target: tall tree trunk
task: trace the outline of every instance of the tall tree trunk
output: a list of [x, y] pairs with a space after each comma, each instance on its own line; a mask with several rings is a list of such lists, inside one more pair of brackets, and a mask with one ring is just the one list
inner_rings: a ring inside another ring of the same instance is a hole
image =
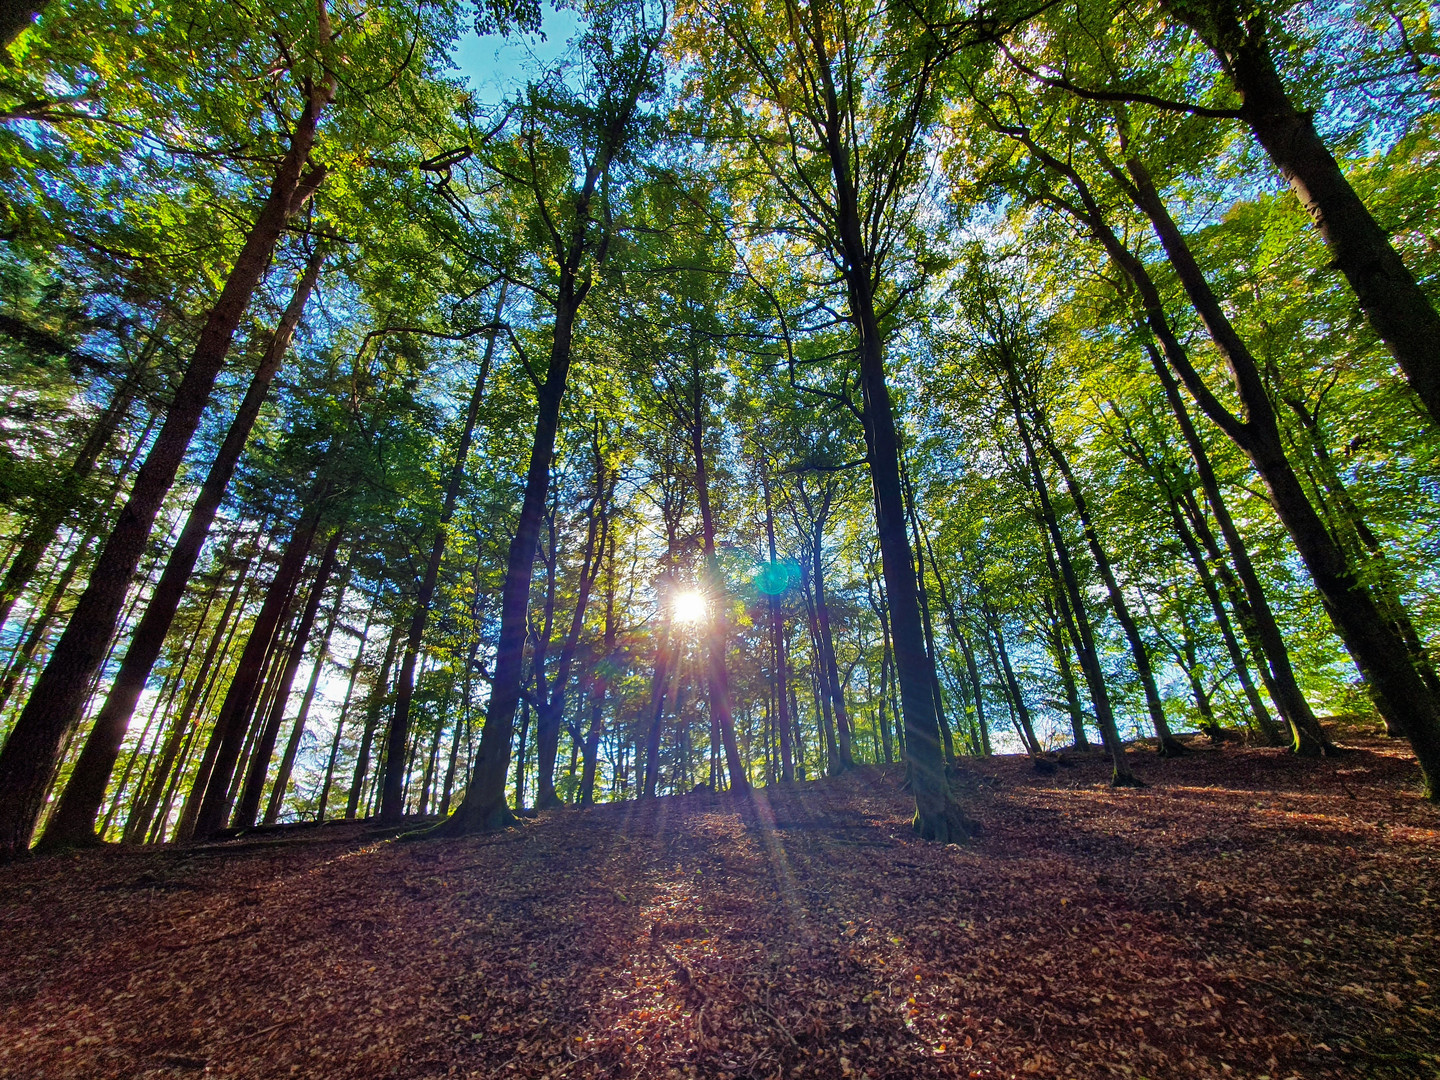
[[[535, 661], [537, 688], [537, 786], [536, 809], [550, 809], [562, 805], [555, 788], [554, 773], [558, 752], [559, 736], [567, 701], [571, 672], [591, 594], [602, 564], [608, 536], [608, 505], [612, 481], [603, 459], [597, 426], [592, 435], [596, 488], [587, 510], [587, 531], [577, 589], [576, 602], [557, 662], [554, 679], [545, 688], [543, 652], [538, 649]], [[547, 592], [546, 640], [550, 633], [553, 611], [557, 553], [553, 528], [550, 556], [550, 588]]]
[[916, 557], [916, 581], [926, 649], [929, 660], [932, 691], [946, 759], [953, 762], [956, 756], [953, 733], [944, 706], [944, 696], [939, 676], [939, 661], [926, 583], [925, 548], [928, 541], [920, 525], [914, 489], [910, 479], [903, 447], [900, 458], [900, 472], [906, 512], [911, 525]]
[[[172, 837], [178, 841], [188, 840], [194, 833], [195, 823], [219, 746], [218, 740], [207, 737], [200, 759], [197, 763]], [[237, 656], [234, 671], [230, 666], [231, 649], [243, 621], [241, 614], [248, 609], [260, 590], [258, 574], [250, 578], [255, 590], [248, 587], [239, 609], [229, 628], [211, 679], [211, 684], [202, 696], [199, 709], [200, 715], [209, 715], [223, 682], [228, 686], [233, 680], [240, 661]], [[266, 546], [256, 559], [256, 568], [263, 567], [275, 538], [262, 528], [261, 532], [266, 536]], [[177, 783], [189, 763], [183, 760]], [[204, 726], [197, 725], [197, 734]], [[161, 814], [162, 820], [168, 810]], [[210, 730], [213, 735], [213, 723]]]
[[825, 750], [824, 765], [827, 775], [836, 775], [844, 769], [839, 763], [837, 742], [831, 711], [832, 696], [829, 691], [828, 680], [825, 670], [818, 618], [818, 606], [811, 588], [813, 560], [807, 560], [802, 570], [802, 584], [805, 594], [811, 643], [810, 677], [817, 733]]
[[[1220, 342], [1248, 420], [1237, 419], [1212, 392], [1192, 365], [1170, 323], [1157, 287], [1140, 259], [1116, 236], [1088, 185], [1073, 167], [1041, 148], [1024, 128], [1007, 128], [1006, 133], [1023, 143], [1047, 168], [1068, 181], [1079, 199], [1078, 204], [1052, 194], [1048, 201], [1086, 226], [1136, 289], [1148, 328], [1162, 350], [1147, 341], [1145, 346], [1196, 463], [1198, 475], [1243, 582], [1254, 620], [1241, 620], [1246, 629], [1261, 637], [1266, 658], [1267, 687], [1281, 714], [1291, 726], [1294, 752], [1318, 755], [1330, 745], [1294, 680], [1287, 652], [1246, 549], [1227, 511], [1206, 452], [1188, 415], [1171, 370], [1180, 377], [1208, 417], [1245, 452], [1268, 485], [1267, 469], [1272, 471], [1291, 510], [1280, 512], [1274, 489], [1270, 498], [1309, 569], [1312, 557], [1327, 565], [1324, 540], [1301, 542], [1294, 529], [1314, 536], [1319, 517], [1293, 501], [1299, 484], [1283, 452], [1271, 404], [1254, 361], [1225, 318], [1179, 232], [1150, 185], [1147, 196], [1113, 163], [1105, 161], [1106, 169], [1139, 206], [1142, 200], [1153, 210], [1152, 224], [1165, 230], [1175, 251], [1171, 259], [1186, 263], [1187, 293], [1207, 308], [1207, 329], [1215, 319], [1211, 338]], [[1342, 588], [1349, 575], [1332, 569], [1321, 572], [1334, 586]], [[1331, 616], [1343, 638], [1346, 632], [1333, 611]], [[1238, 343], [1238, 350], [1232, 356], [1228, 349]], [[1437, 765], [1440, 769], [1440, 748], [1437, 744]], [[1139, 175], [1147, 175], [1137, 160]]]
[[1316, 128], [1313, 111], [1296, 108], [1279, 74], [1268, 38], [1267, 19], [1261, 14], [1243, 14], [1235, 0], [1216, 0], [1196, 5], [1167, 0], [1165, 8], [1196, 30], [1219, 57], [1242, 99], [1240, 114], [1309, 213], [1331, 257], [1331, 265], [1343, 273], [1378, 337], [1386, 344], [1435, 424], [1440, 424], [1440, 316], [1325, 145]]
[[706, 671], [709, 706], [723, 745], [731, 792], [744, 793], [750, 789], [749, 779], [739, 753], [735, 730], [727, 661], [729, 638], [728, 599], [715, 545], [716, 530], [709, 497], [708, 472], [703, 442], [708, 410], [697, 360], [692, 371], [693, 409], [690, 420], [690, 439], [694, 462], [696, 492], [701, 518], [706, 576], [706, 590], [711, 604], [706, 637]]
[[[1073, 671], [1065, 626], [1066, 621], [1061, 615], [1053, 598], [1046, 593], [1042, 598], [1047, 618], [1047, 638], [1059, 672], [1066, 703], [1066, 710], [1071, 723], [1075, 750], [1082, 751], [1090, 749], [1084, 726], [1084, 716]], [[1056, 596], [1060, 604], [1068, 607], [1061, 591], [1057, 589]]]
[[1082, 530], [1107, 590], [1112, 608], [1129, 644], [1143, 688], [1148, 710], [1156, 735], [1159, 753], [1162, 757], [1177, 756], [1186, 752], [1186, 748], [1174, 738], [1167, 723], [1148, 651], [1114, 573], [1113, 567], [1101, 542], [1085, 496], [1066, 456], [1058, 445], [1044, 420], [1040, 417], [1041, 430], [1036, 433], [1059, 469], [1082, 526]]
[[[777, 722], [780, 748], [782, 782], [789, 783], [794, 780], [794, 766], [790, 722], [788, 686], [789, 668], [781, 591], [771, 591], [767, 597], [770, 617], [773, 672], [772, 678], [778, 716]], [[778, 556], [775, 536], [773, 507], [768, 479], [768, 463], [761, 475], [765, 504], [767, 538], [771, 567], [778, 567]]]
[[406, 632], [404, 623], [397, 623], [392, 631], [377, 679], [368, 697], [365, 723], [347, 801], [345, 820], [353, 820], [359, 812], [365, 785], [369, 772], [369, 766], [374, 737], [389, 691], [390, 674], [398, 647]]
[[[399, 758], [409, 734], [409, 713], [413, 695], [416, 660], [420, 649], [456, 503], [462, 483], [494, 349], [496, 333], [492, 330], [489, 335], [450, 472], [443, 505], [411, 620], [397, 688], [395, 708], [388, 736], [388, 748], [380, 817], [383, 822], [396, 822], [403, 814], [403, 791]], [[504, 306], [506, 287], [502, 284], [493, 321], [498, 324]]]
[[[219, 619], [216, 624], [199, 669], [187, 692], [180, 711], [173, 724], [147, 791], [130, 815], [123, 838], [124, 842], [142, 842], [148, 832], [157, 806], [182, 747], [191, 734], [190, 721], [208, 683], [216, 656], [230, 626], [230, 619], [247, 580], [252, 560], [247, 559], [238, 569], [235, 582]], [[223, 579], [225, 568], [223, 560], [218, 567], [218, 580]]]
[[831, 775], [837, 775], [854, 767], [851, 725], [839, 675], [824, 585], [823, 535], [818, 524], [812, 542], [811, 560], [812, 566], [811, 576], [814, 598], [821, 681], [833, 709], [835, 737], [830, 769]]
[[602, 654], [595, 666], [597, 670], [591, 675], [589, 692], [591, 712], [589, 727], [585, 737], [582, 773], [579, 792], [579, 806], [586, 807], [593, 805], [599, 746], [603, 731], [603, 714], [612, 674], [615, 668], [616, 629], [615, 620], [615, 535], [612, 529], [609, 536], [609, 549], [607, 562], [606, 601]]
[[[312, 668], [305, 692], [282, 757], [262, 821], [266, 825], [275, 825], [288, 786], [310, 710], [316, 694], [320, 677], [327, 660], [330, 641], [341, 611], [349, 584], [355, 552], [353, 548], [342, 573], [334, 601], [312, 663]], [[324, 589], [322, 582], [326, 568], [322, 559], [321, 574], [317, 574], [315, 589], [317, 594]], [[337, 528], [331, 547], [337, 546], [342, 529]]]
[[[169, 690], [158, 710], [160, 715], [169, 717], [177, 695], [182, 685], [192, 681], [185, 678], [195, 648], [215, 600], [222, 588], [224, 575], [224, 566], [231, 558], [237, 537], [233, 535], [225, 551], [216, 561], [220, 570], [207, 590], [194, 633], [187, 641], [179, 664], [173, 671], [173, 678], [169, 679]], [[131, 756], [116, 788], [116, 794], [111, 797], [111, 804], [102, 823], [96, 831], [98, 839], [103, 839], [107, 834], [120, 801], [120, 793], [124, 791], [136, 759], [143, 747], [144, 739], [143, 735]], [[156, 764], [161, 736], [157, 733], [156, 744], [151, 747], [141, 778], [137, 787], [138, 791], [127, 814], [127, 824], [125, 832], [129, 832], [129, 819], [135, 816], [135, 812], [146, 795], [147, 784], [152, 766]], [[52, 813], [42, 844], [53, 827], [56, 815]], [[202, 660], [201, 677], [203, 680], [205, 665]], [[152, 709], [152, 721], [156, 713]]]
[[323, 823], [328, 807], [330, 793], [333, 787], [337, 761], [345, 725], [349, 712], [359, 671], [363, 664], [364, 653], [373, 621], [374, 609], [372, 604], [367, 609], [366, 620], [358, 640], [356, 655], [350, 666], [347, 679], [347, 686], [333, 737], [316, 812], [316, 821]]
[[318, 498], [315, 507], [307, 511], [297, 525], [256, 619], [218, 715], [211, 738], [216, 747], [196, 817], [193, 837], [207, 839], [224, 827], [230, 787], [257, 703], [263, 702], [262, 675], [280, 629], [281, 621], [302, 571], [321, 517]]
[[[1333, 622], [1366, 678], [1379, 692], [1403, 726], [1425, 776], [1425, 797], [1440, 801], [1440, 708], [1416, 667], [1407, 642], [1395, 630], [1314, 507], [1287, 456], [1258, 363], [1229, 322], [1181, 234], [1156, 193], [1142, 164], [1135, 158], [1126, 163], [1135, 182], [1130, 194], [1150, 219], [1181, 282], [1230, 370], [1247, 416], [1244, 422], [1234, 416], [1215, 398], [1179, 346], [1157, 302], [1146, 301], [1152, 327], [1172, 367], [1212, 420], [1246, 451], [1267, 486], [1273, 508], [1290, 533]], [[1111, 233], [1105, 244], [1133, 263], [1137, 262]]]
[[509, 551], [501, 601], [501, 617], [491, 695], [471, 780], [460, 806], [436, 831], [447, 836], [507, 827], [514, 818], [506, 804], [506, 787], [515, 713], [521, 694], [528, 608], [534, 563], [549, 492], [549, 476], [561, 406], [571, 361], [574, 323], [586, 292], [578, 290], [572, 269], [562, 277], [549, 366], [537, 396], [537, 418], [521, 509]]
[[92, 842], [94, 822], [133, 711], [158, 658], [188, 582], [246, 442], [319, 275], [325, 254], [319, 249], [310, 257], [206, 478], [142, 618], [131, 637], [130, 646], [91, 731], [60, 802], [44, 833], [44, 844], [51, 847]]
[[0, 709], [6, 704], [46, 635], [72, 582], [90, 555], [94, 539], [108, 522], [136, 459], [144, 448], [158, 416], [152, 412], [142, 433], [127, 453], [114, 476], [103, 510], [99, 513], [67, 560], [58, 582], [49, 588], [44, 607], [28, 629], [16, 653], [12, 655], [3, 681], [0, 685]]
[[862, 239], [860, 216], [849, 174], [849, 156], [841, 146], [838, 118], [830, 130], [829, 154], [839, 196], [837, 212], [845, 258], [851, 318], [859, 338], [860, 377], [868, 455], [876, 514], [876, 528], [891, 615], [893, 646], [905, 724], [905, 745], [916, 809], [914, 828], [924, 838], [946, 843], [968, 837], [973, 828], [954, 799], [947, 776], [914, 569], [914, 557], [908, 540], [899, 465], [899, 439], [885, 371], [884, 345], [874, 307], [869, 254]]
[[158, 436], [136, 478], [127, 503], [97, 559], [88, 584], [0, 755], [0, 861], [25, 854], [58, 763], [58, 749], [79, 719], [92, 677], [102, 662], [155, 519], [197, 427], [244, 310], [261, 279], [286, 222], [324, 177], [323, 166], [304, 171], [323, 107], [334, 93], [329, 79], [322, 88], [313, 88], [291, 135], [290, 146], [272, 182], [270, 192], [201, 331], [191, 361], [172, 400]]
[[1335, 533], [1361, 567], [1360, 573], [1367, 581], [1382, 613], [1409, 648], [1415, 667], [1432, 694], [1440, 701], [1440, 680], [1417, 630], [1405, 609], [1395, 566], [1386, 555], [1382, 542], [1370, 527], [1361, 509], [1350, 492], [1325, 442], [1318, 415], [1299, 396], [1285, 396], [1285, 402], [1298, 419], [1314, 458], [1315, 484], [1320, 501], [1329, 500], [1333, 510], [1328, 516], [1335, 522]]
[[516, 796], [515, 801], [516, 811], [523, 813], [525, 809], [524, 800], [527, 751], [527, 742], [531, 721], [531, 707], [528, 699], [522, 699], [520, 708], [521, 714], [515, 780]]
[[1075, 643], [1103, 743], [1112, 760], [1112, 787], [1137, 787], [1141, 785], [1124, 759], [1124, 747], [1118, 731], [1097, 649], [1092, 625], [1066, 540], [1055, 511], [1048, 484], [1027, 425], [1021, 412], [1016, 408], [1015, 415], [1038, 511], [1052, 543], [1046, 546], [1047, 559], [1053, 557], [1052, 575], [1062, 581], [1068, 597], [1077, 635]]
[[646, 731], [643, 781], [639, 797], [648, 799], [656, 797], [656, 786], [658, 782], [659, 758], [665, 702], [674, 646], [671, 640], [671, 616], [669, 606], [662, 602], [661, 621], [656, 640], [656, 657], [651, 686], [651, 694], [648, 715], [650, 722]]
[[[1191, 561], [1221, 633], [1222, 639], [1251, 712], [1256, 728], [1270, 745], [1281, 745], [1279, 734], [1251, 678], [1248, 666], [1205, 553], [1186, 521], [1181, 502], [1155, 464], [1147, 459], [1140, 464], [1150, 472], [1166, 502], [1172, 525]], [[1137, 442], [1133, 450], [1143, 454], [1143, 448]]]
[[983, 609], [986, 621], [997, 648], [1002, 671], [1008, 690], [1008, 696], [1017, 715], [1019, 733], [1027, 754], [1034, 759], [1043, 752], [1034, 731], [1032, 720], [1010, 660], [1008, 651], [994, 611], [986, 604]]
[[[151, 359], [161, 343], [162, 335], [157, 331], [146, 344], [140, 355], [123, 376], [106, 407], [94, 421], [83, 444], [57, 486], [59, 490], [50, 492], [27, 525], [0, 584], [0, 626], [8, 620], [14, 604], [30, 581], [75, 503], [81, 487], [125, 420]], [[122, 475], [128, 472], [128, 467], [121, 470]], [[144, 443], [143, 437], [135, 449]]]
[[1173, 374], [1152, 341], [1147, 339], [1144, 346], [1193, 460], [1207, 502], [1224, 539], [1230, 562], [1219, 554], [1219, 547], [1198, 507], [1191, 507], [1189, 517], [1197, 538], [1205, 545], [1223, 580], [1230, 576], [1230, 563], [1239, 579], [1240, 589], [1236, 589], [1232, 580], [1228, 589], [1244, 633], [1258, 657], [1262, 678], [1279, 714], [1291, 730], [1291, 748], [1301, 753], [1325, 745], [1325, 736], [1296, 679], [1287, 647], [1245, 542], [1231, 516], [1206, 449], [1192, 421]]
[[[922, 563], [927, 556], [939, 599], [953, 639], [965, 656], [975, 699], [976, 722], [972, 737], [974, 753], [989, 756], [989, 737], [984, 712], [982, 689], [970, 647], [962, 630], [956, 609], [951, 598], [928, 535], [918, 526], [918, 516], [913, 519], [921, 551]], [[888, 627], [882, 615], [882, 628], [888, 637]], [[928, 636], [933, 650], [933, 629]], [[938, 687], [938, 670], [935, 681]], [[942, 736], [946, 729], [942, 727]]]

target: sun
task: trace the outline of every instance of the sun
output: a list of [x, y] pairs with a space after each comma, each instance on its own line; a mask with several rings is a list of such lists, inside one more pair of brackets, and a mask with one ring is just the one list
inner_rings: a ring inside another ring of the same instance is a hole
[[683, 624], [698, 624], [705, 620], [708, 613], [708, 606], [705, 596], [697, 590], [691, 589], [676, 593], [672, 599], [672, 613], [675, 620]]

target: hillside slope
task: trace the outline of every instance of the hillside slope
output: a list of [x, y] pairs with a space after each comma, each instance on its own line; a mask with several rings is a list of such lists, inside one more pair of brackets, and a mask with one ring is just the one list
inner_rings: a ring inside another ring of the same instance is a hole
[[1415, 795], [1416, 770], [1399, 748], [1374, 740], [1338, 760], [1300, 761], [1273, 751], [1227, 747], [1171, 762], [1134, 754], [1146, 790], [1110, 791], [1098, 758], [1041, 778], [1015, 758], [973, 764], [964, 787], [986, 834], [969, 847], [938, 847], [912, 838], [899, 769], [877, 769], [739, 800], [702, 795], [552, 814], [503, 835], [448, 842], [397, 843], [360, 825], [297, 828], [192, 851], [104, 851], [35, 860], [0, 871], [0, 1074], [9, 1077], [675, 1077], [1273, 1077], [1440, 1076], [1440, 947], [1435, 932], [1440, 815]]

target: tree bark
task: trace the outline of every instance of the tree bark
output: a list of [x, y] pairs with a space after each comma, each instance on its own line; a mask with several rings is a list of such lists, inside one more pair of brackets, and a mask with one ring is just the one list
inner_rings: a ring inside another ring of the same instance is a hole
[[59, 483], [59, 490], [51, 493], [41, 504], [27, 526], [0, 583], [0, 626], [8, 620], [14, 604], [30, 581], [68, 514], [74, 507], [79, 490], [127, 416], [151, 358], [161, 342], [161, 336], [157, 331], [147, 343], [141, 354], [122, 378], [106, 407], [91, 426], [85, 441]]
[[1052, 544], [1046, 546], [1047, 559], [1054, 559], [1051, 573], [1061, 581], [1068, 596], [1076, 633], [1075, 644], [1104, 746], [1112, 758], [1112, 787], [1137, 787], [1141, 785], [1124, 759], [1124, 747], [1116, 724], [1095, 641], [1093, 628], [1066, 540], [1053, 506], [1048, 485], [1023, 415], [1017, 410], [1016, 419], [1039, 512]]
[[130, 646], [94, 724], [60, 802], [45, 831], [43, 842], [46, 847], [89, 843], [94, 837], [94, 821], [136, 704], [160, 652], [216, 514], [275, 374], [279, 368], [323, 265], [324, 251], [318, 249], [309, 259], [197, 497], [147, 608], [131, 637]]
[[1024, 700], [1018, 680], [1015, 675], [997, 618], [992, 608], [987, 603], [984, 607], [984, 615], [998, 650], [1002, 671], [1018, 720], [1019, 732], [1028, 755], [1038, 759], [1042, 749], [1035, 734], [1029, 710]]
[[507, 827], [514, 819], [506, 803], [506, 785], [515, 712], [520, 699], [530, 590], [535, 557], [548, 496], [550, 464], [553, 458], [561, 404], [571, 362], [574, 322], [586, 292], [575, 283], [573, 270], [566, 270], [556, 316], [549, 368], [537, 396], [537, 419], [521, 510], [509, 551], [501, 602], [501, 621], [489, 704], [470, 784], [459, 807], [436, 831], [445, 836]]
[[1319, 135], [1311, 112], [1297, 108], [1283, 83], [1270, 48], [1264, 15], [1242, 16], [1235, 0], [1216, 0], [1200, 5], [1167, 0], [1165, 8], [1196, 30], [1218, 56], [1242, 100], [1240, 114], [1309, 213], [1337, 269], [1342, 271], [1374, 330], [1392, 354], [1435, 424], [1440, 424], [1440, 316]]
[[591, 712], [589, 727], [585, 739], [581, 780], [579, 792], [579, 805], [583, 807], [593, 806], [599, 747], [604, 728], [603, 719], [605, 703], [615, 666], [616, 633], [615, 614], [615, 534], [610, 530], [607, 566], [606, 601], [602, 653], [591, 676], [589, 692]]
[[[132, 810], [123, 838], [124, 842], [142, 842], [149, 831], [156, 807], [169, 780], [171, 771], [190, 733], [190, 722], [211, 675], [215, 659], [230, 623], [230, 619], [246, 582], [251, 563], [248, 559], [239, 567], [234, 585], [215, 627], [198, 671], [187, 692], [179, 713], [174, 722], [149, 786], [136, 809]], [[218, 569], [223, 576], [223, 563]]]
[[[348, 586], [353, 563], [354, 548], [342, 573], [334, 601], [312, 663], [312, 668], [305, 692], [282, 757], [262, 821], [266, 825], [273, 825], [277, 820], [290, 779], [308, 717], [327, 658], [331, 637], [338, 620]], [[329, 575], [323, 558], [313, 589], [313, 596], [323, 592], [324, 581]], [[297, 636], [297, 645], [302, 653], [309, 631], [308, 626], [303, 634]], [[336, 547], [342, 530], [337, 528], [331, 547]]]
[[1057, 588], [1054, 599], [1048, 594], [1042, 597], [1047, 618], [1047, 638], [1054, 656], [1065, 696], [1067, 713], [1071, 723], [1074, 749], [1084, 751], [1090, 748], [1084, 725], [1084, 716], [1073, 671], [1067, 640], [1068, 604], [1061, 590]]
[[1058, 445], [1043, 418], [1036, 420], [1041, 428], [1038, 435], [1060, 471], [1081, 522], [1082, 530], [1107, 590], [1113, 611], [1128, 641], [1141, 681], [1158, 744], [1157, 749], [1162, 757], [1177, 756], [1186, 752], [1186, 748], [1174, 738], [1167, 723], [1147, 648], [1114, 573], [1113, 567], [1099, 537], [1085, 496], [1066, 456]]
[[[397, 821], [403, 814], [402, 777], [398, 762], [409, 734], [409, 712], [413, 695], [416, 661], [419, 653], [456, 503], [462, 483], [494, 349], [496, 335], [492, 329], [488, 337], [447, 484], [445, 498], [411, 620], [397, 688], [395, 709], [389, 731], [380, 820], [387, 823]], [[506, 286], [502, 284], [493, 321], [498, 324], [505, 302]]]
[[[602, 457], [598, 427], [592, 437], [596, 488], [587, 510], [587, 528], [575, 604], [568, 630], [562, 643], [554, 677], [546, 688], [543, 649], [538, 650], [534, 663], [537, 684], [536, 719], [537, 776], [536, 810], [551, 809], [561, 805], [555, 786], [554, 776], [560, 732], [568, 696], [571, 672], [591, 594], [602, 564], [609, 530], [608, 505], [612, 482]], [[557, 552], [553, 529], [550, 557], [551, 582], [547, 597], [546, 639], [550, 633], [553, 609]]]
[[280, 627], [281, 619], [300, 576], [321, 518], [319, 505], [307, 511], [297, 525], [258, 614], [225, 697], [211, 735], [211, 741], [216, 747], [196, 817], [193, 837], [207, 840], [224, 827], [230, 786], [257, 702], [263, 698], [263, 688], [260, 681]]
[[[788, 660], [782, 601], [780, 592], [772, 592], [767, 596], [771, 625], [772, 661], [774, 666], [772, 679], [777, 705], [782, 782], [789, 783], [794, 780], [794, 766], [790, 722], [788, 687]], [[774, 526], [774, 516], [768, 477], [768, 464], [761, 476], [766, 512], [766, 525], [768, 546], [771, 566], [779, 565]]]
[[366, 780], [368, 776], [370, 759], [374, 736], [389, 690], [390, 675], [397, 650], [406, 630], [404, 623], [397, 623], [392, 631], [377, 679], [368, 697], [365, 723], [347, 801], [345, 820], [353, 820], [358, 814]]
[[150, 453], [138, 473], [128, 501], [98, 557], [90, 581], [0, 755], [0, 861], [25, 854], [58, 762], [58, 749], [78, 720], [91, 680], [104, 657], [155, 518], [177, 472], [206, 405], [242, 315], [262, 277], [285, 223], [324, 178], [323, 166], [303, 174], [322, 110], [334, 91], [328, 80], [322, 89], [312, 89], [266, 200], [202, 329], [193, 354]]
[[[1186, 291], [1226, 361], [1247, 418], [1243, 420], [1230, 413], [1191, 364], [1166, 315], [1160, 294], [1144, 265], [1114, 233], [1089, 188], [1074, 168], [1045, 151], [1023, 129], [1009, 131], [1053, 172], [1067, 179], [1080, 199], [1080, 206], [1055, 197], [1051, 201], [1086, 226], [1135, 287], [1150, 331], [1160, 343], [1164, 365], [1153, 348], [1148, 349], [1173, 409], [1179, 399], [1170, 370], [1180, 379], [1208, 417], [1247, 454], [1269, 490], [1271, 502], [1310, 572], [1338, 632], [1349, 643], [1351, 634], [1371, 635], [1381, 620], [1319, 518], [1284, 453], [1273, 408], [1253, 357], [1230, 325], [1181, 234], [1149, 184], [1148, 194], [1114, 165], [1109, 170], [1157, 230]], [[1220, 496], [1203, 449], [1182, 404], [1177, 414], [1207, 494], [1244, 581], [1274, 678], [1269, 684], [1279, 710], [1291, 726], [1295, 753], [1324, 753], [1330, 744], [1289, 673], [1287, 655], [1259, 584]], [[1436, 722], [1431, 736], [1422, 736], [1434, 768], [1440, 775], [1440, 722]], [[1405, 672], [1390, 658], [1385, 668], [1396, 685], [1406, 684]], [[1381, 638], [1371, 637], [1371, 650], [1385, 653], [1390, 647], [1380, 624]], [[1133, 161], [1136, 176], [1148, 177], [1141, 163]]]
[[69, 557], [58, 582], [50, 588], [44, 607], [30, 626], [17, 651], [11, 656], [3, 682], [0, 686], [0, 709], [8, 702], [31, 660], [43, 641], [71, 584], [90, 553], [95, 538], [108, 522], [135, 460], [144, 448], [158, 417], [152, 413], [144, 429], [121, 463], [112, 482], [104, 508], [97, 516]]
[[710, 503], [708, 477], [703, 441], [708, 410], [697, 359], [692, 370], [693, 409], [690, 420], [690, 439], [694, 462], [697, 498], [701, 517], [707, 591], [711, 606], [706, 637], [706, 671], [709, 706], [723, 745], [731, 792], [747, 793], [751, 785], [737, 745], [729, 681], [727, 658], [729, 640], [728, 599], [715, 545], [716, 530]]
[[821, 525], [817, 522], [811, 545], [811, 577], [814, 599], [821, 682], [833, 710], [835, 732], [830, 772], [832, 776], [854, 768], [851, 726], [839, 675], [824, 585], [823, 533]]
[[1211, 419], [1246, 451], [1267, 486], [1273, 508], [1290, 533], [1334, 623], [1368, 681], [1380, 692], [1404, 728], [1424, 774], [1426, 798], [1440, 801], [1440, 708], [1417, 670], [1407, 642], [1394, 629], [1313, 506], [1284, 449], [1277, 422], [1258, 363], [1228, 321], [1179, 230], [1160, 201], [1141, 162], [1133, 158], [1126, 165], [1134, 181], [1130, 194], [1150, 219], [1185, 290], [1230, 369], [1247, 416], [1243, 422], [1228, 412], [1209, 390], [1181, 350], [1168, 348], [1174, 338], [1160, 311], [1154, 311], [1152, 325], [1172, 367]]
[[[1228, 590], [1245, 634], [1257, 655], [1262, 677], [1278, 712], [1291, 730], [1291, 748], [1299, 753], [1326, 745], [1325, 735], [1299, 686], [1283, 636], [1245, 542], [1231, 516], [1206, 449], [1192, 421], [1173, 374], [1152, 341], [1145, 340], [1146, 352], [1161, 384], [1196, 468], [1204, 495], [1218, 525], [1241, 588], [1236, 589], [1232, 578]], [[1189, 507], [1189, 518], [1196, 535], [1210, 554], [1223, 581], [1230, 576], [1229, 565], [1220, 554], [1219, 547], [1198, 507]]]

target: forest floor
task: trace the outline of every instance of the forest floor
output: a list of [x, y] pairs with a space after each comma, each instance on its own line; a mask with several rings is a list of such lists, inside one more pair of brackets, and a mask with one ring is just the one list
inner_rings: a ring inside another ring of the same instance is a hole
[[1134, 750], [1144, 790], [1111, 791], [1097, 756], [1040, 777], [1019, 757], [968, 764], [962, 788], [985, 834], [967, 846], [936, 846], [914, 838], [899, 768], [876, 768], [741, 799], [703, 794], [549, 814], [504, 834], [455, 841], [397, 842], [360, 824], [295, 828], [192, 850], [107, 850], [36, 859], [0, 870], [0, 1076], [20, 1078], [301, 1077], [327, 1078], [838, 1077], [1423, 1078], [1440, 1076], [1440, 812], [1418, 799], [1417, 770], [1403, 745], [1359, 738], [1348, 755], [1316, 762], [1229, 744], [1168, 762]]

